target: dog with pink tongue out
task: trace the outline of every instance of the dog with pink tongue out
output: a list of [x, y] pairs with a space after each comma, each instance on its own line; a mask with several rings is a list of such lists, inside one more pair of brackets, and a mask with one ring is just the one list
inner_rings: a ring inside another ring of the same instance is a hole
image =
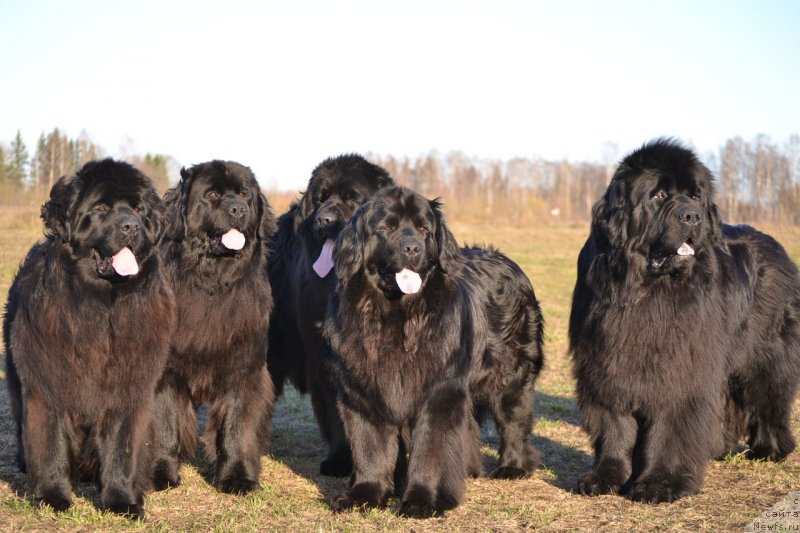
[[352, 468], [349, 446], [336, 407], [335, 394], [322, 361], [326, 347], [319, 330], [335, 281], [333, 272], [334, 242], [357, 208], [383, 188], [394, 184], [387, 171], [354, 153], [326, 159], [314, 169], [305, 192], [278, 220], [278, 231], [270, 242], [269, 277], [275, 300], [275, 308], [270, 322], [268, 367], [277, 391], [281, 392], [286, 381], [290, 381], [301, 392], [308, 392], [321, 433], [329, 445], [329, 454], [320, 466], [321, 474], [331, 476], [347, 476]]
[[337, 284], [329, 302], [322, 335], [331, 346], [325, 361], [337, 393], [338, 407], [351, 448], [354, 470], [348, 491], [333, 499], [333, 510], [386, 506], [396, 496], [402, 516], [423, 517], [438, 515], [462, 502], [467, 477], [480, 475], [483, 470], [479, 426], [483, 412], [493, 415], [500, 439], [498, 466], [489, 474], [496, 478], [517, 478], [529, 476], [538, 463], [538, 456], [529, 439], [534, 421], [534, 384], [543, 364], [543, 318], [531, 283], [518, 265], [493, 247], [459, 247], [446, 225], [441, 203], [402, 187], [385, 188], [359, 209], [336, 240], [335, 271]]
[[209, 403], [209, 413], [203, 438], [205, 455], [215, 462], [214, 480], [219, 490], [230, 493], [245, 493], [259, 488], [260, 457], [266, 450], [274, 395], [272, 383], [265, 366], [268, 324], [272, 306], [271, 289], [266, 275], [267, 257], [266, 241], [274, 232], [275, 220], [270, 207], [250, 169], [235, 162], [214, 160], [182, 170], [180, 183], [166, 193], [164, 199], [171, 215], [171, 225], [162, 250], [178, 301], [179, 319], [167, 367], [156, 391], [159, 426], [156, 454], [155, 485], [162, 488], [179, 484], [180, 459], [194, 458], [197, 427], [194, 408]]
[[47, 238], [33, 246], [13, 281], [5, 308], [4, 333], [8, 394], [17, 437], [17, 465], [29, 477], [28, 495], [60, 512], [72, 505], [74, 480], [81, 478], [97, 480], [100, 507], [135, 519], [144, 517], [144, 495], [151, 487], [153, 394], [169, 354], [169, 344], [176, 317], [175, 299], [157, 250], [165, 229], [163, 205], [149, 178], [127, 163], [106, 159], [88, 162], [73, 176], [64, 176], [55, 183], [41, 212]]

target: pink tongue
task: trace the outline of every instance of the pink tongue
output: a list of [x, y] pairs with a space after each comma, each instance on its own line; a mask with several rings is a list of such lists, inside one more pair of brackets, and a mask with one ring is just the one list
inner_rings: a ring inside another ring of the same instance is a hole
[[313, 269], [319, 277], [324, 278], [333, 269], [334, 263], [333, 265], [332, 255], [335, 244], [331, 239], [327, 239], [323, 245], [320, 255], [313, 265]]
[[416, 293], [420, 290], [422, 282], [419, 274], [408, 269], [403, 269], [395, 275], [397, 284], [402, 292], [406, 294], [411, 294]]
[[136, 259], [130, 248], [125, 247], [112, 257], [112, 266], [116, 273], [122, 276], [128, 276], [138, 274], [139, 268]]
[[243, 248], [245, 243], [245, 236], [235, 228], [232, 228], [226, 233], [221, 237], [221, 241], [224, 246], [229, 249], [234, 250], [239, 250]]

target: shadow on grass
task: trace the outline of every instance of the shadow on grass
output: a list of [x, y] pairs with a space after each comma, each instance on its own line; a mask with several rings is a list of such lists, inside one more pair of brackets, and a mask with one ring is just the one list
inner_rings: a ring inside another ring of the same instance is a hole
[[319, 471], [321, 461], [327, 456], [328, 447], [319, 432], [310, 404], [309, 397], [301, 394], [288, 384], [276, 403], [272, 420], [271, 433], [270, 454], [273, 459], [285, 465], [296, 474], [314, 483], [322, 495], [322, 500], [329, 505], [334, 497], [347, 490], [349, 477], [337, 478], [322, 476]]
[[537, 419], [552, 421], [560, 421], [577, 426], [580, 425], [580, 415], [577, 401], [573, 398], [551, 395], [544, 393], [536, 392], [535, 398], [536, 416]]
[[[348, 478], [334, 478], [323, 476], [319, 473], [319, 464], [327, 456], [327, 445], [320, 435], [307, 397], [288, 386], [276, 405], [272, 426], [271, 457], [285, 465], [296, 474], [314, 483], [322, 495], [322, 500], [329, 505], [334, 497], [348, 489]], [[556, 487], [569, 492], [574, 491], [581, 476], [591, 469], [592, 457], [583, 451], [545, 437], [538, 436], [535, 431], [531, 441], [539, 452], [542, 462], [542, 469], [535, 476]], [[579, 416], [576, 402], [572, 399], [537, 393], [537, 416], [542, 419], [578, 425]], [[481, 427], [481, 437], [484, 453], [484, 472], [492, 472], [498, 465], [499, 437], [490, 418]]]

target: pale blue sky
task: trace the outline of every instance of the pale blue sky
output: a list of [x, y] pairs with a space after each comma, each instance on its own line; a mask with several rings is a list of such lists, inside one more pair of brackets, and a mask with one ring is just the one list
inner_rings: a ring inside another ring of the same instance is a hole
[[602, 160], [604, 142], [618, 143], [621, 154], [654, 136], [675, 135], [704, 151], [714, 150], [730, 136], [764, 133], [779, 142], [800, 131], [800, 1], [551, 2], [494, 0], [462, 2], [412, 1], [214, 2], [0, 1], [0, 141], [9, 142], [19, 127], [31, 151], [39, 134], [58, 126], [74, 137], [84, 130], [113, 156], [124, 147], [172, 155], [180, 164], [189, 165], [213, 158], [234, 159], [252, 167], [264, 186], [301, 189], [314, 166], [326, 156], [352, 151], [414, 156], [432, 150], [458, 150], [482, 158], [518, 156]]

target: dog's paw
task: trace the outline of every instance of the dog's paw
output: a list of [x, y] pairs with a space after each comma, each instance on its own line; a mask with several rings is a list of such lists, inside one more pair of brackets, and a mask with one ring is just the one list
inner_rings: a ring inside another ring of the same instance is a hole
[[608, 494], [618, 494], [620, 490], [620, 485], [612, 480], [598, 476], [594, 473], [590, 473], [580, 480], [579, 487], [580, 493], [587, 496], [596, 496]]

